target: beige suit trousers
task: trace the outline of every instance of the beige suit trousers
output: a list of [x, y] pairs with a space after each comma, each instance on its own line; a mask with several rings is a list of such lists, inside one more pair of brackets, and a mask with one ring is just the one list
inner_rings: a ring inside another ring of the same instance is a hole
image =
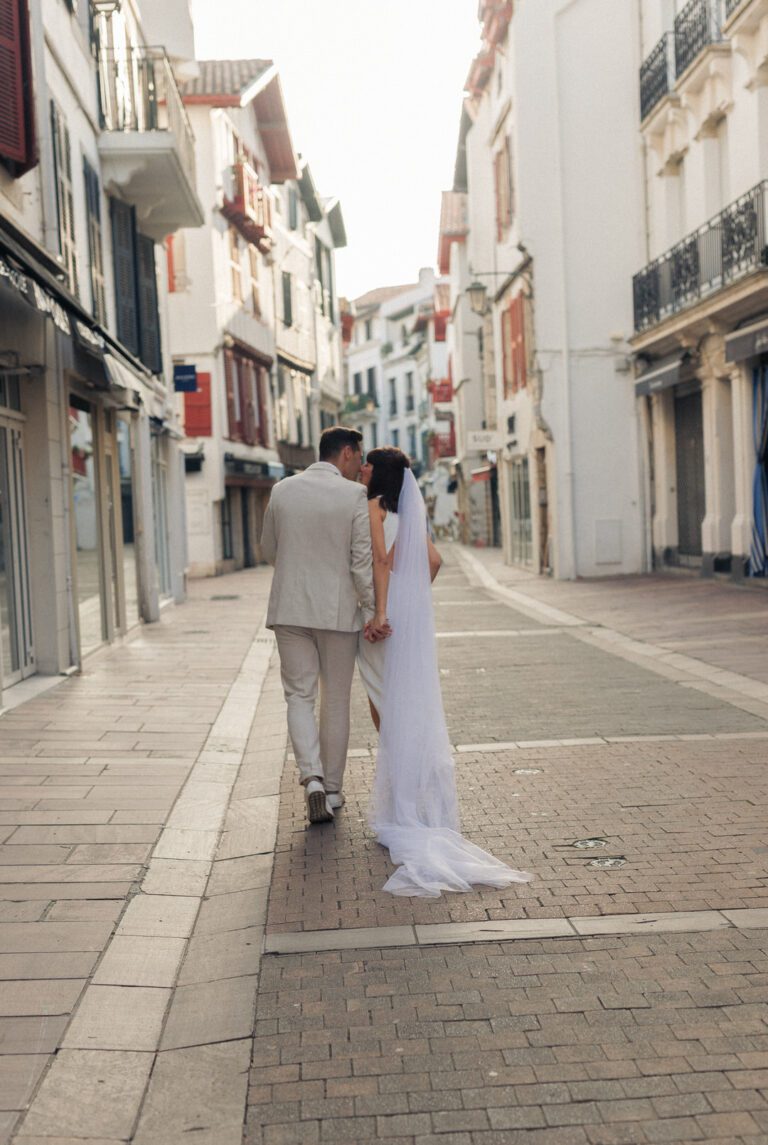
[[[345, 769], [350, 727], [350, 693], [356, 658], [358, 633], [280, 625], [275, 625], [274, 629], [280, 656], [282, 682], [287, 705], [288, 729], [302, 783], [314, 775], [324, 779], [327, 791], [341, 791]], [[319, 728], [315, 713], [318, 689], [320, 694]]]

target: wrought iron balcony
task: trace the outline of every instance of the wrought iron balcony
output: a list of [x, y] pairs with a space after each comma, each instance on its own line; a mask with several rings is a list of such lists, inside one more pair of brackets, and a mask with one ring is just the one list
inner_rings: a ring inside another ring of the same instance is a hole
[[343, 416], [362, 415], [368, 415], [375, 418], [378, 408], [377, 400], [375, 395], [367, 393], [361, 393], [357, 394], [351, 394], [346, 397], [342, 412]]
[[123, 50], [105, 50], [100, 53], [98, 73], [102, 133], [98, 143], [106, 182], [118, 188], [129, 202], [136, 207], [143, 231], [158, 240], [180, 228], [203, 225], [204, 217], [196, 192], [194, 135], [165, 49], [142, 47]]
[[640, 332], [759, 268], [768, 266], [768, 180], [760, 183], [703, 226], [634, 276], [633, 287], [635, 331]]
[[675, 64], [674, 37], [672, 33], [666, 33], [643, 63], [640, 70], [640, 90], [641, 120], [645, 120], [650, 113], [673, 88], [675, 79]]
[[707, 47], [722, 40], [722, 0], [690, 0], [674, 20], [675, 74], [678, 79]]

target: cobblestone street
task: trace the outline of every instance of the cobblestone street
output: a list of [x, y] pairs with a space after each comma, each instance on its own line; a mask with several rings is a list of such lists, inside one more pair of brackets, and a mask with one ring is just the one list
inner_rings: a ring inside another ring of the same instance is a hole
[[356, 681], [346, 805], [333, 825], [308, 829], [293, 763], [286, 755], [285, 715], [272, 636], [262, 626], [270, 575], [263, 569], [191, 584], [191, 600], [122, 645], [90, 658], [83, 673], [5, 713], [0, 722], [0, 860], [0, 1143], [47, 1145], [181, 1145], [292, 1145], [383, 1139], [396, 1145], [633, 1145], [648, 1142], [755, 1142], [768, 1140], [768, 888], [765, 871], [768, 788], [768, 599], [764, 592], [690, 578], [643, 578], [567, 584], [529, 578], [500, 564], [498, 554], [444, 546], [446, 562], [435, 587], [445, 704], [456, 761], [464, 833], [535, 878], [531, 884], [426, 900], [395, 898], [380, 890], [392, 867], [365, 824], [376, 742], [362, 689]]

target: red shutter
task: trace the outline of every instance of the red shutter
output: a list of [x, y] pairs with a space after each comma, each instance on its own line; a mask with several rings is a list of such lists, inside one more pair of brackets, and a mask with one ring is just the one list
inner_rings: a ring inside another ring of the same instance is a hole
[[29, 18], [26, 0], [0, 0], [0, 155], [16, 164], [20, 174], [36, 164], [37, 158], [35, 144]]
[[257, 438], [259, 444], [265, 447], [269, 446], [269, 433], [267, 421], [267, 389], [269, 374], [262, 366], [256, 366], [256, 396], [258, 416]]
[[197, 392], [189, 392], [184, 394], [184, 418], [186, 435], [190, 437], [207, 437], [212, 436], [211, 381], [211, 373], [197, 373]]
[[524, 323], [524, 300], [522, 295], [518, 295], [512, 302], [510, 306], [510, 315], [511, 375], [512, 392], [515, 392], [526, 385], [526, 369]]

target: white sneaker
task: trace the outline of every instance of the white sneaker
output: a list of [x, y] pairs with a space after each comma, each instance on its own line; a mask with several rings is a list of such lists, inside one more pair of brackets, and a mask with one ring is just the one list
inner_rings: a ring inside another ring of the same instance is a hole
[[305, 786], [305, 798], [308, 818], [311, 823], [318, 823], [332, 821], [334, 817], [333, 809], [326, 794], [324, 786], [320, 780], [312, 779]]
[[331, 809], [335, 811], [341, 808], [345, 803], [345, 796], [340, 792], [329, 792], [327, 795], [327, 802]]

